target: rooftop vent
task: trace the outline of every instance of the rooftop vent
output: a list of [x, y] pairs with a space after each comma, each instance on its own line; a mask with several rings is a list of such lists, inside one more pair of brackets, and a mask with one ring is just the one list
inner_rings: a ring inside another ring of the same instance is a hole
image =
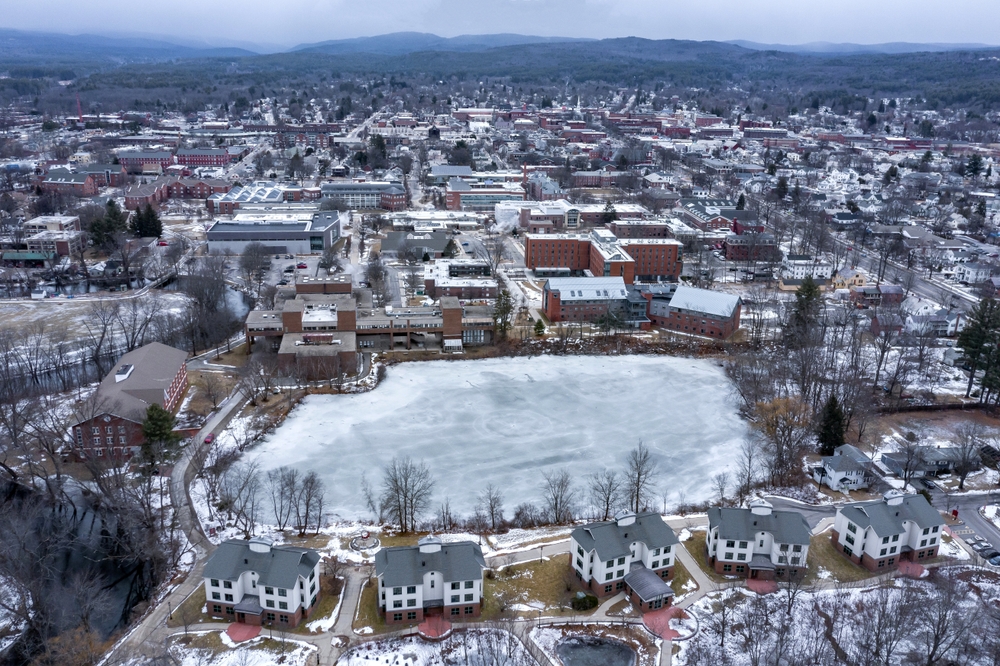
[[130, 364], [122, 364], [118, 369], [115, 374], [115, 382], [117, 383], [122, 381], [128, 378], [134, 369], [134, 366]]
[[896, 490], [889, 490], [884, 496], [884, 500], [889, 506], [894, 506], [902, 504], [904, 498], [904, 494], [900, 491]]
[[254, 537], [249, 542], [249, 547], [252, 552], [261, 553], [266, 553], [270, 551], [273, 544], [272, 540], [265, 537]]
[[442, 541], [439, 537], [431, 535], [421, 538], [418, 542], [419, 552], [424, 553], [433, 553], [441, 551]]
[[623, 527], [631, 525], [635, 523], [636, 517], [634, 513], [628, 511], [624, 511], [616, 515], [616, 521], [618, 526]]

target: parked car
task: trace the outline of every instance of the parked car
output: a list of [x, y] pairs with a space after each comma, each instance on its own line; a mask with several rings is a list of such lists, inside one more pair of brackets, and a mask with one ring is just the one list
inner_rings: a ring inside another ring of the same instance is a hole
[[938, 486], [932, 481], [924, 478], [923, 483], [927, 489], [929, 489], [933, 490], [938, 488]]
[[988, 559], [989, 563], [994, 566], [1000, 566], [1000, 556], [999, 556]]
[[215, 434], [214, 433], [210, 433], [204, 438], [204, 443], [209, 444], [213, 442], [215, 438]]
[[284, 279], [277, 281], [277, 285], [282, 286], [286, 285], [288, 284], [288, 280]]
[[301, 269], [307, 269], [308, 265], [304, 262], [301, 262], [297, 264], [296, 268]]
[[993, 548], [992, 547], [980, 553], [981, 557], [986, 560], [991, 560], [1000, 557], [1000, 552]]

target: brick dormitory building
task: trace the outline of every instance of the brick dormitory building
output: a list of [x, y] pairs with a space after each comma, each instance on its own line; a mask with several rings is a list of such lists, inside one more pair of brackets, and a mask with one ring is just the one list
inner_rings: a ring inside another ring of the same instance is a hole
[[149, 405], [156, 404], [169, 411], [175, 411], [188, 387], [186, 366], [187, 352], [154, 342], [123, 355], [114, 368], [102, 381], [92, 402], [94, 412], [71, 426], [74, 454], [78, 459], [97, 458], [130, 458], [137, 453], [143, 442], [142, 427]]

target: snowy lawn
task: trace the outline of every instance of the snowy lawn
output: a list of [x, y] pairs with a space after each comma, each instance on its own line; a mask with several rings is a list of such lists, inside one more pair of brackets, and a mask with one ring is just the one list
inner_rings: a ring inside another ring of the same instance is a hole
[[440, 642], [435, 643], [427, 642], [417, 637], [391, 638], [368, 642], [349, 651], [338, 660], [338, 666], [420, 666], [445, 665], [490, 666], [494, 664], [507, 664], [511, 666], [527, 666], [534, 663], [527, 654], [520, 642], [508, 632], [500, 630], [475, 630], [455, 633]]
[[408, 363], [391, 368], [387, 380], [372, 392], [352, 395], [319, 395], [307, 397], [275, 432], [253, 450], [265, 469], [286, 465], [319, 472], [326, 483], [328, 505], [342, 518], [357, 518], [368, 514], [360, 488], [363, 474], [378, 489], [382, 467], [397, 455], [428, 463], [435, 477], [434, 505], [449, 497], [453, 509], [464, 516], [472, 512], [480, 489], [491, 482], [503, 489], [511, 509], [520, 501], [541, 501], [544, 472], [568, 470], [577, 479], [604, 467], [623, 468], [627, 453], [641, 441], [650, 447], [662, 472], [660, 485], [691, 502], [711, 497], [710, 476], [726, 468], [746, 431], [729, 398], [730, 386], [716, 361], [665, 357], [549, 357]]
[[252, 640], [235, 645], [223, 631], [175, 637], [169, 651], [179, 662], [180, 666], [271, 666], [280, 663], [286, 666], [304, 666], [311, 653], [317, 651], [316, 647], [302, 641], [273, 639], [266, 638], [266, 633]]

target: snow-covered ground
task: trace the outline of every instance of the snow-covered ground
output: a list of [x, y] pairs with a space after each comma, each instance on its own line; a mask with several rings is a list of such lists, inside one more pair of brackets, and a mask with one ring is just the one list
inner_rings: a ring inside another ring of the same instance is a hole
[[503, 490], [510, 509], [520, 501], [541, 501], [544, 472], [568, 471], [577, 479], [602, 468], [623, 468], [628, 452], [642, 440], [653, 452], [660, 469], [659, 487], [669, 489], [671, 502], [682, 494], [688, 502], [711, 498], [710, 477], [728, 465], [747, 429], [733, 409], [729, 385], [718, 362], [670, 357], [545, 357], [403, 364], [390, 369], [387, 380], [374, 391], [362, 394], [309, 396], [276, 431], [253, 450], [265, 470], [285, 465], [320, 472], [327, 486], [327, 501], [338, 518], [357, 518], [368, 514], [360, 491], [362, 474], [377, 488], [382, 466], [398, 455], [427, 463], [435, 479], [434, 505], [448, 497], [455, 512], [471, 514], [479, 492], [491, 481]]
[[391, 638], [366, 643], [348, 652], [339, 659], [338, 666], [424, 666], [441, 665], [486, 666], [494, 664], [508, 664], [513, 665], [533, 663], [518, 640], [505, 631], [488, 629], [467, 631], [454, 634], [437, 643], [427, 642], [417, 637]]
[[312, 652], [316, 651], [315, 647], [305, 642], [292, 640], [285, 641], [285, 650], [267, 649], [257, 645], [265, 638], [261, 636], [239, 645], [234, 644], [225, 633], [221, 632], [222, 641], [231, 649], [218, 652], [211, 650], [175, 646], [170, 650], [179, 661], [180, 666], [272, 666], [279, 663], [288, 666], [304, 666]]

